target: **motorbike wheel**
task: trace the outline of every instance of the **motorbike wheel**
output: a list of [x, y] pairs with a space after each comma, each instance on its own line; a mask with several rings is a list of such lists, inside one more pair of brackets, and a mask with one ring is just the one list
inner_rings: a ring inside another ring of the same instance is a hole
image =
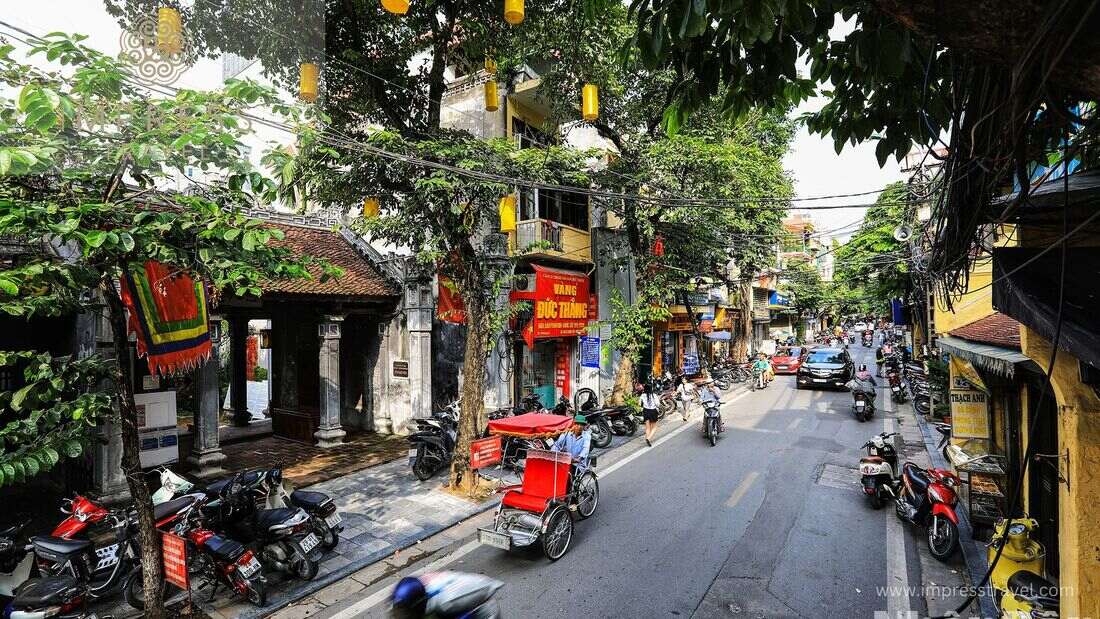
[[718, 424], [717, 419], [712, 417], [708, 421], [708, 428], [709, 440], [712, 447], [716, 445], [718, 433]]
[[662, 419], [676, 409], [676, 401], [672, 398], [663, 398], [660, 400], [659, 413], [659, 419]]
[[927, 543], [932, 556], [939, 561], [944, 562], [950, 559], [959, 546], [959, 532], [957, 526], [946, 517], [933, 515], [927, 529]]
[[880, 509], [884, 506], [884, 502], [883, 498], [880, 494], [876, 488], [876, 492], [870, 495], [869, 494], [870, 503], [871, 507], [876, 510]]
[[314, 520], [314, 526], [321, 540], [321, 545], [327, 552], [335, 549], [339, 542], [339, 532], [328, 526], [321, 517]]
[[583, 519], [590, 517], [595, 511], [598, 505], [599, 499], [599, 491], [598, 482], [594, 474], [589, 471], [587, 471], [580, 476], [575, 489], [577, 500], [577, 513]]
[[429, 463], [426, 452], [426, 447], [423, 445], [418, 445], [417, 450], [417, 454], [412, 466], [413, 471], [416, 477], [421, 481], [427, 481], [435, 474], [436, 468]]
[[626, 436], [633, 436], [637, 431], [637, 423], [633, 417], [633, 416], [628, 414], [624, 416], [622, 421], [623, 433]]
[[260, 578], [256, 578], [256, 580], [251, 580], [236, 576], [243, 585], [245, 591], [245, 595], [249, 603], [257, 607], [262, 607], [266, 606], [267, 599], [266, 584], [264, 580]]
[[302, 580], [306, 581], [313, 580], [317, 575], [319, 568], [318, 562], [308, 558], [307, 556], [299, 555], [298, 561], [295, 567], [295, 576]]
[[592, 445], [598, 448], [605, 448], [611, 444], [612, 440], [612, 433], [607, 421], [601, 418], [594, 423], [591, 428], [591, 435]]
[[546, 531], [542, 535], [542, 542], [544, 554], [552, 561], [556, 561], [567, 553], [573, 534], [573, 523], [568, 510], [559, 506], [553, 510], [548, 517]]
[[143, 587], [142, 569], [138, 566], [127, 578], [123, 586], [124, 600], [132, 607], [138, 610], [145, 610], [145, 599]]

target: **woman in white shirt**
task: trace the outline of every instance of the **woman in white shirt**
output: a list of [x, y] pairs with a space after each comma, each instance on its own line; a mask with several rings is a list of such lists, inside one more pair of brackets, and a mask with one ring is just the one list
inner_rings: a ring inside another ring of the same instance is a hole
[[688, 420], [690, 402], [694, 399], [695, 393], [695, 389], [693, 385], [682, 376], [677, 376], [675, 388], [677, 406], [680, 408], [683, 421]]
[[642, 409], [643, 417], [645, 424], [645, 439], [648, 446], [652, 446], [651, 438], [655, 434], [660, 403], [658, 396], [653, 393], [652, 385], [647, 383], [644, 387], [640, 402]]

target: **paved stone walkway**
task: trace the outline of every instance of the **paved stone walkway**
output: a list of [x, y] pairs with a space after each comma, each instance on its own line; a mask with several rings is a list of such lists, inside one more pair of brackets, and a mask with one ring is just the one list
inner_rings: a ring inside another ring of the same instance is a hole
[[244, 470], [269, 467], [282, 467], [285, 476], [297, 487], [303, 487], [350, 474], [400, 458], [403, 462], [408, 449], [408, 443], [404, 437], [365, 432], [347, 435], [344, 443], [339, 446], [327, 449], [272, 436], [223, 445], [222, 450], [227, 459], [221, 466], [227, 470]]

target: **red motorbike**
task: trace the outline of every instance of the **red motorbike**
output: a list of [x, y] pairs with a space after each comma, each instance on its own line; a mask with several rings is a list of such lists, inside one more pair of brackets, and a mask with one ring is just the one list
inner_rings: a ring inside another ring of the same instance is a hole
[[961, 483], [959, 477], [943, 468], [924, 469], [908, 461], [902, 468], [900, 491], [895, 500], [897, 517], [902, 521], [925, 527], [928, 547], [933, 557], [940, 561], [947, 561], [959, 547], [958, 517], [956, 511], [958, 500], [956, 490]]

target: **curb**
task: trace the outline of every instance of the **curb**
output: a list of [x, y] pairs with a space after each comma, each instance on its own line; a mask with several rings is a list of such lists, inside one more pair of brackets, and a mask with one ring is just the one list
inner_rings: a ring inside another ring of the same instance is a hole
[[[974, 539], [967, 509], [960, 501], [957, 512], [959, 516], [960, 544], [968, 571], [972, 586], [977, 586], [983, 579], [988, 569], [984, 545]], [[936, 446], [938, 442], [933, 435], [934, 431], [923, 417], [910, 407], [911, 413], [916, 420], [923, 437], [925, 446], [934, 467], [950, 469], [951, 465], [945, 460]], [[978, 591], [979, 614], [983, 617], [999, 617], [992, 598], [987, 592], [988, 584]]]

